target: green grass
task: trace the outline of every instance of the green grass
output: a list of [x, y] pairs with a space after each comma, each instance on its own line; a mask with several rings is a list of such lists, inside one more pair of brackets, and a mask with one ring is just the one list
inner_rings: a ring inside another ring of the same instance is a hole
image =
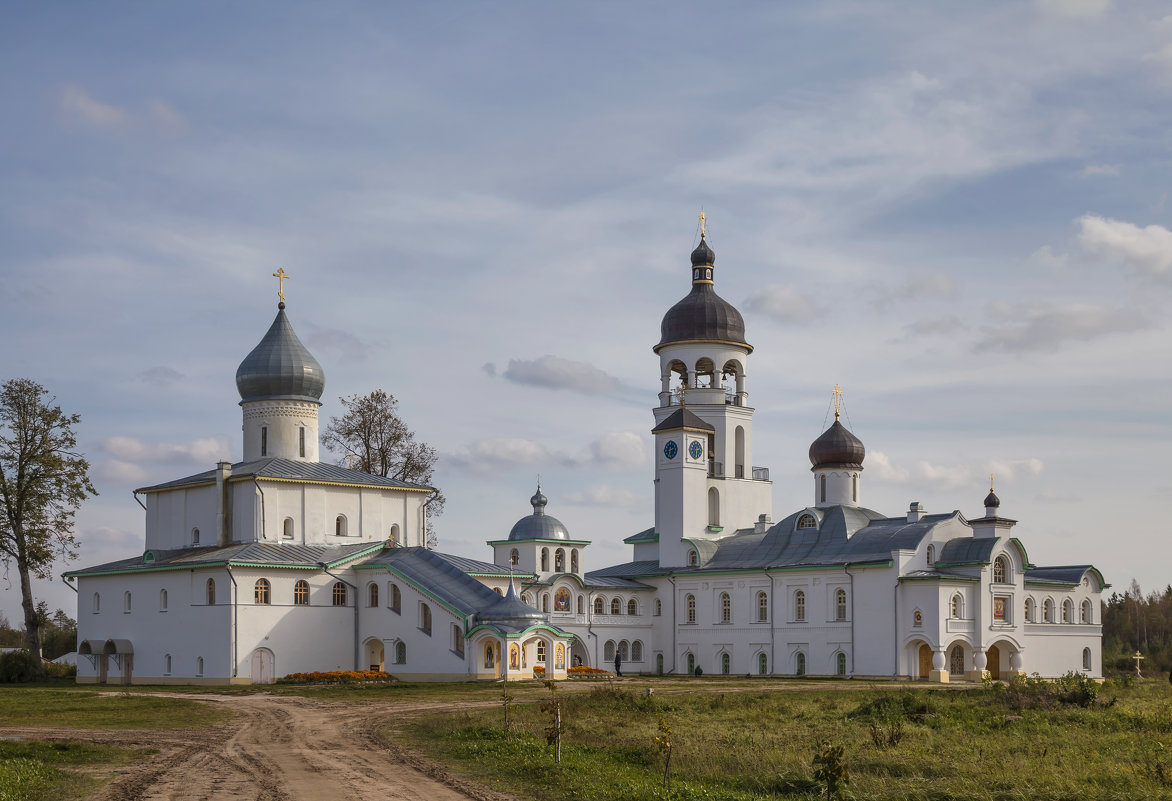
[[113, 729], [178, 729], [211, 727], [224, 722], [230, 716], [230, 711], [206, 703], [172, 698], [162, 698], [146, 693], [124, 694], [114, 690], [109, 691], [51, 686], [19, 685], [0, 687], [0, 726], [32, 726]]
[[101, 785], [103, 779], [91, 772], [81, 773], [71, 769], [83, 766], [91, 770], [126, 764], [143, 752], [104, 746], [73, 743], [53, 743], [18, 741], [0, 741], [0, 801], [42, 801], [80, 798], [90, 794]]
[[845, 746], [850, 773], [849, 793], [855, 798], [878, 801], [899, 799], [1016, 801], [1023, 799], [1172, 799], [1172, 689], [1164, 682], [1144, 682], [1129, 688], [1107, 686], [1092, 707], [1065, 705], [1042, 691], [1011, 693], [995, 689], [858, 689], [854, 682], [813, 689], [782, 681], [704, 683], [686, 691], [649, 681], [657, 690], [649, 697], [629, 684], [563, 694], [563, 763], [555, 765], [543, 732], [548, 720], [536, 704], [516, 704], [514, 732], [503, 733], [501, 708], [479, 709], [415, 720], [397, 734], [464, 774], [527, 799], [616, 801], [662, 797], [662, 761], [654, 741], [661, 718], [673, 728], [673, 798], [724, 801], [816, 797], [811, 758], [822, 740]]

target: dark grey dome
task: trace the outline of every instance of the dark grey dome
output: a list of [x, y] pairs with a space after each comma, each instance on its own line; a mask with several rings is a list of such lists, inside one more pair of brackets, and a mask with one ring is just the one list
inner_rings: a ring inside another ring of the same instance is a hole
[[809, 458], [814, 468], [827, 467], [849, 467], [861, 469], [865, 454], [865, 447], [860, 440], [837, 420], [810, 445]]
[[568, 531], [564, 525], [556, 518], [545, 514], [546, 498], [541, 492], [539, 486], [537, 492], [531, 499], [534, 513], [518, 521], [511, 529], [508, 540], [512, 541], [521, 540], [547, 539], [566, 540], [570, 539]]
[[991, 489], [984, 501], [984, 506], [988, 508], [998, 508], [1000, 505], [1000, 501], [997, 495]]
[[325, 386], [324, 373], [319, 363], [302, 344], [293, 330], [281, 302], [277, 315], [269, 329], [258, 345], [241, 362], [236, 374], [237, 387], [243, 401], [282, 398], [313, 401], [319, 401]]
[[668, 344], [691, 341], [714, 341], [735, 343], [752, 349], [745, 339], [745, 327], [743, 318], [736, 308], [715, 293], [711, 271], [716, 256], [702, 237], [700, 244], [692, 253], [693, 285], [691, 293], [671, 307], [662, 319], [661, 328], [661, 340], [655, 348], [656, 352]]
[[536, 622], [547, 621], [547, 615], [528, 605], [517, 596], [511, 578], [509, 588], [505, 596], [485, 607], [480, 610], [477, 617], [480, 622], [486, 622], [510, 624], [520, 628], [526, 628]]

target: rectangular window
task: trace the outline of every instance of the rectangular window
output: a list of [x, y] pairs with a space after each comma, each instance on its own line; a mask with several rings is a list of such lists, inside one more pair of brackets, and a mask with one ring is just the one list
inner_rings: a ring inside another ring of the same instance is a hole
[[306, 454], [305, 451], [305, 431], [304, 427], [299, 428], [299, 453], [300, 457], [304, 458]]
[[1007, 620], [1007, 599], [1001, 595], [993, 598], [993, 617], [995, 621], [1004, 622]]
[[261, 427], [261, 433], [260, 454], [262, 457], [267, 455], [267, 427]]

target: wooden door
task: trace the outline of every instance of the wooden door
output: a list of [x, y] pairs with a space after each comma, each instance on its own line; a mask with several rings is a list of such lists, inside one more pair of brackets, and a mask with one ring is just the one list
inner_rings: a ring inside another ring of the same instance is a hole
[[991, 645], [987, 652], [987, 668], [992, 679], [997, 680], [1001, 679], [1001, 655], [999, 649], [996, 645]]
[[271, 651], [262, 648], [254, 651], [252, 655], [251, 664], [251, 681], [255, 684], [267, 684], [272, 682], [273, 664], [273, 655]]
[[926, 644], [922, 644], [918, 651], [918, 677], [924, 679], [929, 678], [932, 667], [933, 654], [931, 648]]

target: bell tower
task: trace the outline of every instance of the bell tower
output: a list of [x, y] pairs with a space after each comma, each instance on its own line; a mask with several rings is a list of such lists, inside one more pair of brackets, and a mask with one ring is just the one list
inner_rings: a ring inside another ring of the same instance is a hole
[[752, 466], [752, 408], [748, 405], [747, 366], [753, 347], [746, 341], [744, 321], [738, 310], [714, 292], [715, 254], [707, 242], [706, 216], [701, 212], [700, 242], [691, 255], [691, 292], [668, 310], [661, 323], [661, 340], [653, 349], [660, 361], [659, 403], [653, 410], [656, 453], [656, 529], [659, 539], [659, 560], [663, 566], [687, 565], [691, 540], [717, 539], [752, 526], [761, 514], [771, 515], [771, 486], [767, 469]]

